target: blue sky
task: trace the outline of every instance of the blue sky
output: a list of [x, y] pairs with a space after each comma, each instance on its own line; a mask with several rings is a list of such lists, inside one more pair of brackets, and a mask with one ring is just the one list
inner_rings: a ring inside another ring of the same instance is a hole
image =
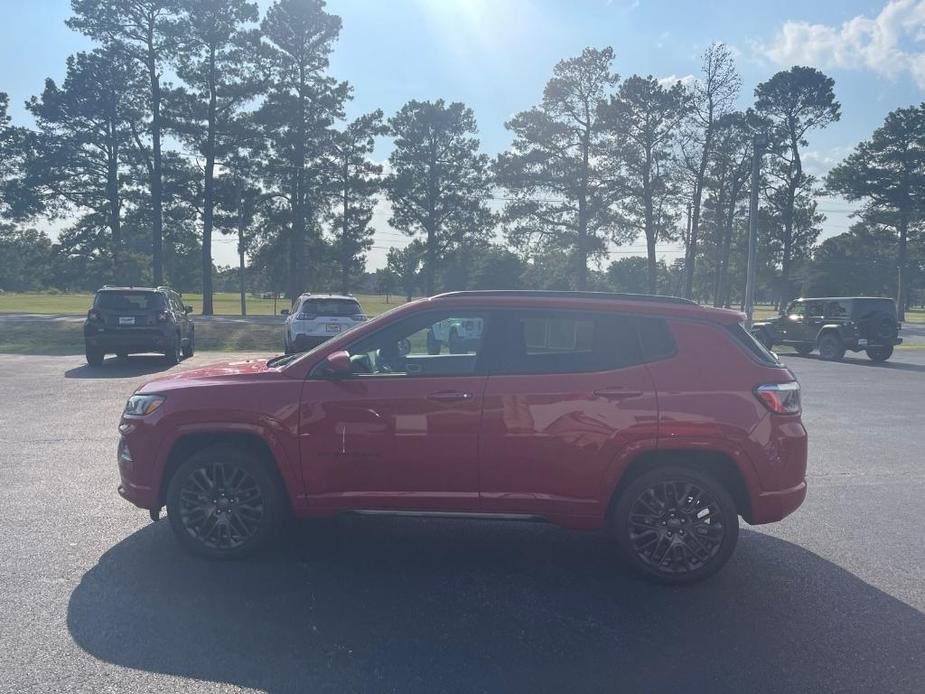
[[[612, 46], [616, 51], [615, 71], [625, 76], [636, 72], [660, 77], [697, 75], [701, 51], [713, 40], [724, 41], [736, 50], [743, 81], [742, 106], [750, 104], [754, 86], [780, 69], [797, 63], [818, 66], [834, 78], [843, 113], [842, 121], [810, 137], [806, 164], [820, 175], [874, 129], [891, 109], [921, 102], [925, 79], [925, 0], [811, 2], [635, 0], [329, 0], [329, 10], [343, 17], [343, 30], [332, 59], [332, 74], [353, 84], [355, 97], [348, 110], [351, 117], [380, 106], [389, 115], [410, 98], [462, 100], [475, 110], [484, 151], [492, 155], [505, 148], [510, 138], [502, 123], [514, 113], [536, 104], [557, 60], [578, 54], [585, 46]], [[70, 12], [68, 0], [0, 0], [0, 90], [10, 93], [13, 119], [28, 123], [22, 102], [41, 90], [45, 76], [61, 79], [67, 54], [89, 47], [88, 40], [64, 27]], [[370, 265], [381, 265], [385, 247], [401, 242], [401, 235], [386, 227], [387, 210], [382, 208], [376, 216], [377, 239]], [[821, 205], [829, 216], [824, 235], [838, 234], [849, 226], [846, 203], [827, 199]], [[222, 264], [234, 262], [233, 244], [219, 242], [215, 259]], [[383, 141], [375, 156], [383, 160], [388, 154], [388, 143]], [[639, 242], [620, 251], [643, 249]]]

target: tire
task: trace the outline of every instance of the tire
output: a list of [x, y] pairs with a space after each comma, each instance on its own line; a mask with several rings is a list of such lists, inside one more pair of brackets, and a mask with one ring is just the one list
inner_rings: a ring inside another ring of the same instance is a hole
[[894, 349], [893, 345], [884, 345], [880, 346], [876, 346], [868, 347], [865, 351], [869, 359], [875, 362], [884, 362], [892, 356]]
[[169, 522], [182, 547], [193, 554], [216, 559], [233, 559], [246, 556], [266, 546], [284, 515], [284, 496], [267, 464], [256, 455], [229, 445], [214, 445], [195, 453], [180, 465], [169, 481], [166, 499]]
[[182, 359], [181, 342], [179, 335], [176, 335], [165, 352], [165, 356], [167, 361], [171, 366], [179, 364]]
[[881, 311], [877, 311], [864, 317], [859, 323], [862, 335], [872, 341], [887, 341], [896, 338], [898, 334], [897, 322], [895, 317]]
[[616, 500], [610, 520], [621, 554], [634, 571], [655, 582], [677, 585], [691, 584], [705, 579], [719, 571], [731, 556], [738, 538], [738, 514], [734, 501], [724, 486], [709, 474], [690, 468], [672, 465], [657, 467], [640, 475], [627, 486]]
[[828, 361], [838, 361], [842, 360], [845, 354], [846, 350], [844, 345], [839, 337], [833, 333], [827, 333], [820, 337], [818, 343], [819, 354], [822, 359]]
[[182, 348], [182, 355], [184, 359], [194, 357], [195, 345], [195, 335], [194, 331], [190, 331], [188, 340], [187, 345]]
[[101, 367], [103, 364], [105, 353], [99, 350], [87, 348], [85, 351], [86, 360], [89, 366], [94, 367]]
[[433, 333], [433, 329], [428, 329], [426, 337], [427, 343], [427, 350], [429, 355], [439, 355], [441, 351], [441, 344], [439, 340], [437, 340]]
[[805, 356], [809, 354], [814, 350], [814, 346], [809, 344], [801, 344], [793, 346], [795, 350], [800, 356]]

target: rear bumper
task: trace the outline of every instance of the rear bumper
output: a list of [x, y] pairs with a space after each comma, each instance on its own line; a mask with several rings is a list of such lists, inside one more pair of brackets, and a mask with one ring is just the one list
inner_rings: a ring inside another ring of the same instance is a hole
[[125, 334], [116, 332], [98, 332], [94, 334], [85, 333], [85, 344], [88, 349], [95, 349], [107, 352], [144, 352], [149, 351], [162, 352], [168, 347], [168, 337], [161, 333], [134, 334], [130, 333]]
[[856, 351], [867, 349], [868, 347], [887, 346], [895, 346], [903, 343], [903, 339], [898, 337], [897, 338], [891, 339], [866, 340], [857, 338], [850, 339], [845, 341], [846, 348]]
[[789, 489], [760, 492], [757, 496], [752, 498], [751, 517], [747, 519], [750, 524], [756, 525], [779, 521], [794, 512], [803, 502], [806, 496], [807, 488], [806, 480]]

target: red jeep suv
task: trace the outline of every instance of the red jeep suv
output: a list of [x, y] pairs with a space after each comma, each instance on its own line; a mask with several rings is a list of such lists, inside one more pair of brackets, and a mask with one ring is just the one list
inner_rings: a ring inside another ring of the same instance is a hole
[[[120, 494], [157, 518], [163, 505], [181, 545], [210, 557], [239, 557], [263, 545], [286, 516], [322, 516], [343, 512], [384, 512], [546, 520], [571, 528], [609, 530], [629, 564], [647, 576], [669, 583], [690, 583], [714, 573], [727, 561], [737, 541], [739, 515], [752, 525], [780, 520], [801, 505], [806, 493], [807, 434], [801, 422], [800, 389], [793, 375], [742, 326], [742, 314], [669, 297], [574, 292], [486, 291], [450, 293], [409, 303], [347, 331], [309, 352], [265, 360], [249, 359], [174, 373], [141, 386], [129, 400], [120, 423]], [[448, 322], [472, 326], [470, 340], [452, 350], [433, 347], [434, 326]]]

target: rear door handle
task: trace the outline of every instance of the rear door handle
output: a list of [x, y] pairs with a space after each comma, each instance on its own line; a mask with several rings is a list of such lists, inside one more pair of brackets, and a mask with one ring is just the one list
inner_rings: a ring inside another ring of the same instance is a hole
[[644, 394], [640, 391], [635, 391], [625, 390], [621, 388], [602, 388], [594, 391], [594, 395], [611, 400], [620, 400], [640, 397]]
[[429, 400], [440, 401], [463, 401], [472, 399], [472, 393], [456, 391], [439, 391], [437, 392], [431, 393], [427, 396]]

